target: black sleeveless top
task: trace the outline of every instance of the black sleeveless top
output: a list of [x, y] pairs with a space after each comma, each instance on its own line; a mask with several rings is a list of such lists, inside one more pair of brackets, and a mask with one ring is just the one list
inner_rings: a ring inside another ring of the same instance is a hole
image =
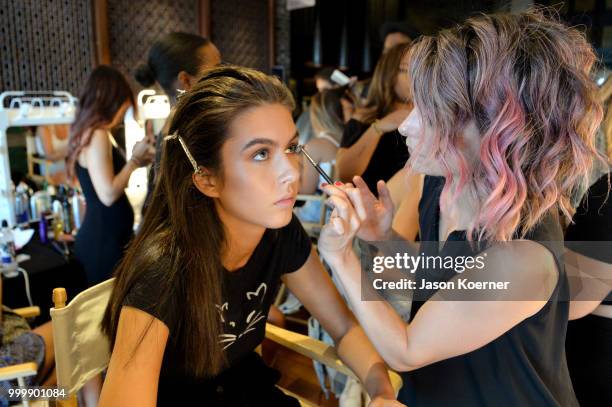
[[[98, 197], [90, 177], [88, 169], [82, 167], [76, 162], [76, 173], [86, 200], [87, 207], [84, 219], [76, 237], [75, 246], [75, 255], [84, 268], [90, 286], [111, 278], [113, 269], [121, 258], [126, 246], [133, 235], [134, 213], [128, 199], [124, 192], [111, 206], [104, 205]], [[126, 162], [125, 158], [117, 148], [113, 146], [112, 150], [113, 170], [115, 175], [120, 172]]]
[[[399, 132], [396, 130], [382, 135], [365, 170], [361, 176], [372, 192], [377, 195], [377, 189], [376, 185], [379, 180], [387, 181], [396, 173], [403, 168], [409, 158], [409, 152], [403, 138]], [[346, 124], [341, 143], [341, 148], [347, 148], [353, 145], [363, 135], [370, 125], [351, 118]]]
[[[455, 357], [403, 374], [404, 386], [401, 390], [399, 400], [410, 406], [467, 406], [578, 406], [571, 382], [567, 366], [564, 347], [569, 311], [569, 303], [563, 300], [569, 297], [569, 286], [563, 265], [554, 247], [548, 247], [556, 258], [559, 271], [558, 282], [548, 302], [539, 312], [523, 321], [495, 340], [474, 351]], [[419, 205], [421, 234], [424, 241], [438, 241], [438, 234], [440, 193], [444, 185], [444, 178], [427, 176], [424, 181], [423, 194]], [[550, 216], [529, 234], [528, 239], [539, 241], [563, 241], [561, 225]], [[465, 240], [465, 233], [456, 231], [449, 236], [448, 240]], [[417, 312], [422, 303], [414, 303], [412, 316]], [[450, 279], [456, 274], [452, 271], [442, 279]], [[424, 277], [417, 272], [417, 279]], [[426, 298], [435, 293], [426, 293]]]

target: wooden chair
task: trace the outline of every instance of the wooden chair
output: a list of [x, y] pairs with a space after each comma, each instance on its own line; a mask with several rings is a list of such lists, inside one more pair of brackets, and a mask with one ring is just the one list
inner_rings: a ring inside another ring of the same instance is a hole
[[[108, 341], [99, 329], [102, 318], [112, 290], [114, 279], [110, 279], [80, 293], [66, 305], [67, 297], [65, 288], [56, 288], [53, 292], [54, 308], [50, 310], [53, 326], [58, 386], [67, 388], [70, 395], [69, 400], [58, 400], [58, 406], [69, 407], [77, 406], [76, 393], [91, 379], [106, 369], [110, 358]], [[353, 373], [340, 361], [332, 347], [309, 337], [267, 324], [266, 337], [305, 356], [319, 361], [354, 377]], [[401, 378], [395, 373], [391, 372], [392, 382], [397, 393], [401, 385]], [[313, 404], [290, 392], [285, 392], [299, 399], [302, 406], [313, 406]]]
[[54, 306], [50, 311], [52, 321], [56, 364], [57, 385], [67, 389], [70, 397], [66, 400], [58, 400], [58, 407], [74, 407], [78, 406], [77, 397], [78, 391], [89, 381], [94, 378], [105, 370], [110, 359], [109, 342], [100, 330], [100, 325], [112, 291], [114, 279], [110, 279], [92, 287], [80, 293], [67, 305], [67, 294], [65, 288], [57, 288], [53, 290], [53, 300]]
[[[334, 347], [315, 339], [305, 335], [280, 328], [268, 323], [266, 327], [266, 338], [308, 358], [315, 360], [348, 376], [358, 380], [353, 371], [343, 364], [338, 356]], [[392, 385], [395, 391], [396, 397], [403, 384], [401, 377], [395, 372], [389, 370], [389, 374]], [[286, 393], [298, 399], [302, 406], [306, 406], [311, 407], [316, 405], [285, 389], [281, 389]]]

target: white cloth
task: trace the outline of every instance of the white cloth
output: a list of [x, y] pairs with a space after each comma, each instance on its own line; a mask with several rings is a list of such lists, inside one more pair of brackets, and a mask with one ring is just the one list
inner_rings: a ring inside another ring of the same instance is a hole
[[82, 292], [69, 302], [66, 307], [57, 309], [52, 308], [50, 314], [52, 319], [57, 378], [58, 385], [66, 388], [70, 394], [74, 394], [88, 381], [106, 368], [110, 359], [110, 347], [108, 339], [100, 330], [100, 325], [111, 294], [114, 282], [114, 278], [96, 285]]

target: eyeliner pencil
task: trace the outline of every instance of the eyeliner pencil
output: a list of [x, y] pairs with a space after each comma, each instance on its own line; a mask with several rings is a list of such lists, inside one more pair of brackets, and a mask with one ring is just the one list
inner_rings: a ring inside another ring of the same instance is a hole
[[315, 169], [325, 180], [328, 184], [332, 185], [333, 181], [331, 179], [311, 157], [306, 151], [303, 146], [300, 146], [300, 150]]

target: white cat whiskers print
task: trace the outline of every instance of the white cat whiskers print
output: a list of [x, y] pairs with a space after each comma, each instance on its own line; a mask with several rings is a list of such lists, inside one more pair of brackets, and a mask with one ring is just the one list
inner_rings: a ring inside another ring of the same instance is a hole
[[[265, 283], [261, 283], [259, 287], [254, 291], [250, 291], [246, 293], [246, 297], [247, 301], [254, 301], [254, 309], [250, 311], [244, 322], [245, 326], [241, 332], [233, 334], [229, 333], [220, 334], [220, 343], [224, 345], [223, 349], [225, 350], [232, 345], [239, 339], [249, 332], [254, 331], [257, 323], [263, 319], [265, 320], [266, 318], [261, 309], [262, 303], [267, 291], [267, 287]], [[229, 310], [229, 303], [227, 302], [221, 305], [216, 305], [221, 320], [225, 327], [225, 332], [236, 329], [236, 321], [226, 321], [225, 315]]]

